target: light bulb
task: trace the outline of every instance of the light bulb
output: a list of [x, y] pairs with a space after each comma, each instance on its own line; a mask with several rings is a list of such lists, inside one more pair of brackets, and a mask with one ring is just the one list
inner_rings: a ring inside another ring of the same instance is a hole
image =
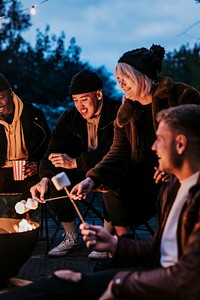
[[30, 14], [33, 15], [37, 14], [36, 13], [36, 9], [35, 6], [32, 6], [30, 10]]

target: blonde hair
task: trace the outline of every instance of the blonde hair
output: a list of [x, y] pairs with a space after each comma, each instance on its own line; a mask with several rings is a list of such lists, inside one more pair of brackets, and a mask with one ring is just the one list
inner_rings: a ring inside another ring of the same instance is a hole
[[118, 63], [116, 66], [115, 71], [115, 75], [117, 80], [117, 75], [119, 75], [131, 84], [135, 85], [136, 87], [136, 92], [135, 96], [143, 97], [147, 95], [151, 90], [153, 81], [152, 80], [152, 79], [147, 76], [128, 64], [124, 63]]

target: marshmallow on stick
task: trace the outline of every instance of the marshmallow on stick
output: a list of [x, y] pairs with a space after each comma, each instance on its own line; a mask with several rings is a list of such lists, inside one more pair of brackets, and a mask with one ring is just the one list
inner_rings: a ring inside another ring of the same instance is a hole
[[15, 211], [19, 214], [23, 214], [27, 212], [28, 210], [29, 212], [29, 208], [26, 207], [26, 200], [22, 200], [18, 202], [15, 204]]
[[30, 210], [36, 210], [38, 207], [38, 203], [36, 199], [32, 198], [28, 198], [26, 202], [26, 200], [22, 200], [16, 203], [15, 207], [15, 211], [19, 214], [23, 214], [29, 211]]
[[77, 206], [74, 201], [71, 197], [69, 191], [68, 192], [67, 186], [70, 186], [71, 184], [71, 183], [65, 172], [62, 172], [58, 174], [51, 179], [53, 183], [57, 190], [61, 190], [64, 189], [73, 205], [82, 223], [84, 220]]
[[29, 209], [36, 210], [38, 207], [38, 201], [36, 199], [32, 198], [28, 198], [26, 203], [25, 206], [25, 207]]

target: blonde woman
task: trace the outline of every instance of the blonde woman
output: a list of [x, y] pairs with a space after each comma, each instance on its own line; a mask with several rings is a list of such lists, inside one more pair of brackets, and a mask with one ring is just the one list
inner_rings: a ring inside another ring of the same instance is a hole
[[[171, 78], [159, 76], [162, 68], [162, 63], [165, 51], [163, 47], [159, 45], [152, 45], [150, 49], [144, 47], [125, 52], [119, 59], [115, 69], [116, 79], [120, 89], [124, 92], [123, 103], [119, 109], [114, 125], [114, 137], [112, 146], [106, 156], [93, 168], [86, 173], [87, 178], [78, 184], [72, 189], [71, 194], [75, 199], [80, 199], [92, 189], [103, 186], [111, 189], [110, 193], [119, 193], [121, 202], [126, 215], [127, 224], [132, 223], [133, 227], [145, 222], [156, 213], [155, 202], [159, 187], [154, 181], [162, 175], [159, 170], [155, 173], [158, 163], [154, 153], [150, 150], [155, 138], [155, 134], [157, 126], [156, 117], [157, 112], [168, 107], [189, 103], [193, 103], [200, 104], [200, 93], [195, 89], [183, 83], [175, 82]], [[111, 219], [114, 212], [112, 201], [106, 207]]]

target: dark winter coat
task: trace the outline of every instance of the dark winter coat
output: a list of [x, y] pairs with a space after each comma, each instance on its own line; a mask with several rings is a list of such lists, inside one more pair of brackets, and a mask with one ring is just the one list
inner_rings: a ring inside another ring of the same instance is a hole
[[[143, 143], [144, 139], [143, 138], [146, 131], [149, 130], [149, 124], [145, 124], [143, 114], [144, 106], [137, 101], [133, 101], [128, 99], [125, 99], [118, 112], [114, 129], [114, 138], [112, 146], [109, 152], [99, 164], [87, 172], [87, 176], [92, 177], [96, 182], [111, 185], [118, 185], [121, 181], [122, 177], [132, 168], [132, 173], [137, 172], [135, 179], [142, 174], [141, 167], [145, 170], [142, 179], [147, 178], [152, 176], [154, 172], [155, 160], [151, 153], [151, 149], [152, 143], [150, 143], [144, 147]], [[200, 93], [195, 89], [183, 83], [175, 82], [171, 79], [167, 77], [159, 79], [158, 83], [153, 88], [151, 92], [153, 97], [151, 107], [152, 111], [153, 123], [154, 128], [152, 127], [153, 132], [152, 135], [155, 134], [157, 125], [156, 122], [156, 114], [161, 110], [173, 106], [189, 103], [200, 104]]]
[[153, 177], [157, 163], [157, 159], [155, 154], [151, 149], [152, 145], [155, 140], [156, 125], [156, 114], [161, 110], [173, 106], [189, 103], [193, 103], [200, 104], [200, 93], [195, 89], [183, 83], [175, 82], [167, 76], [159, 79], [152, 89], [152, 103], [147, 105], [142, 105], [137, 101], [133, 101], [125, 98], [123, 103], [119, 109], [114, 125], [114, 136], [113, 143], [110, 150], [101, 162], [87, 172], [86, 176], [91, 177], [94, 181], [99, 189], [117, 189], [125, 206], [126, 216], [132, 226], [137, 226], [144, 223], [156, 213], [156, 202], [159, 185], [155, 183]]
[[113, 122], [115, 119], [118, 109], [121, 104], [121, 101], [116, 101], [108, 98], [104, 96], [100, 119], [98, 129], [98, 148], [93, 151], [88, 151], [88, 145], [87, 122], [80, 114], [75, 107], [65, 111], [59, 118], [56, 124], [55, 129], [52, 134], [50, 143], [44, 158], [40, 165], [40, 169], [39, 173], [41, 178], [46, 177], [50, 178], [59, 172], [59, 168], [55, 168], [52, 163], [48, 160], [48, 156], [52, 153], [65, 153], [71, 157], [76, 158], [77, 166], [77, 171], [81, 172], [85, 175], [86, 171], [88, 170], [101, 160], [102, 158], [109, 150], [113, 140]]
[[[48, 145], [50, 137], [50, 131], [43, 112], [39, 109], [32, 105], [28, 103], [23, 102], [24, 106], [23, 105], [23, 110], [20, 119], [22, 124], [24, 135], [25, 143], [29, 154], [28, 159], [29, 162], [33, 161], [39, 163], [43, 157]], [[0, 166], [3, 166], [5, 163], [7, 155], [7, 141], [4, 126], [0, 123]]]

